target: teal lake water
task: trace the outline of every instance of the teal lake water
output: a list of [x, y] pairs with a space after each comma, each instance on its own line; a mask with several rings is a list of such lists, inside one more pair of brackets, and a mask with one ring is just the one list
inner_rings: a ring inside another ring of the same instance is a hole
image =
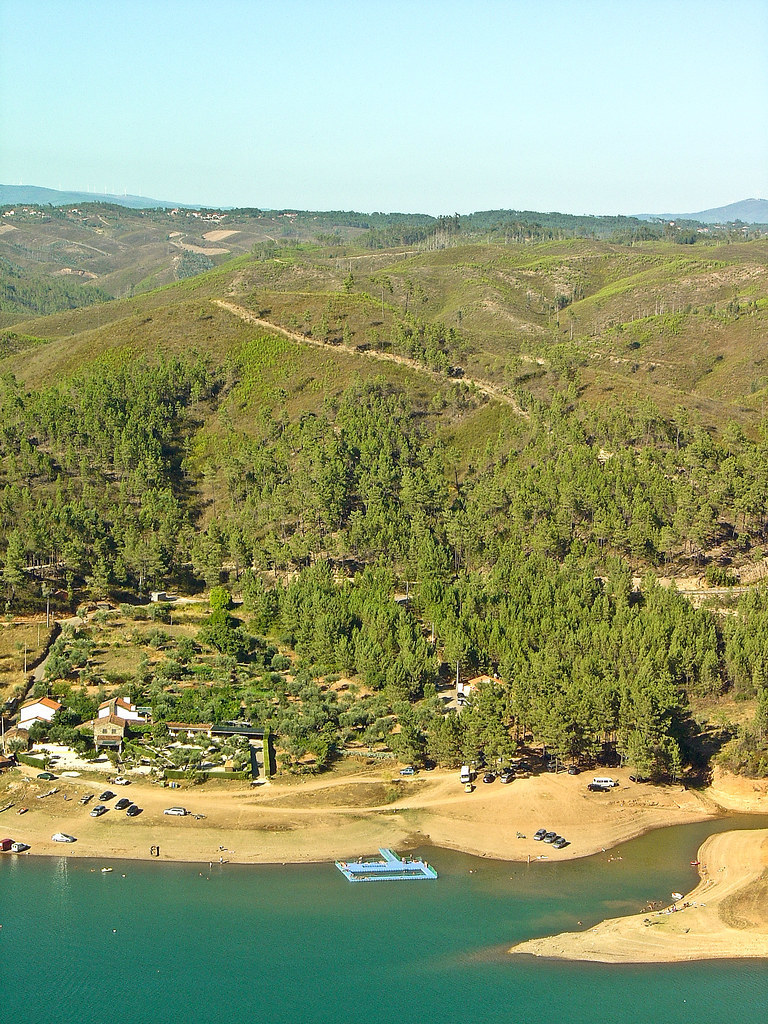
[[639, 911], [647, 899], [668, 899], [672, 890], [688, 891], [698, 878], [690, 863], [705, 835], [735, 827], [768, 827], [768, 819], [750, 817], [663, 830], [634, 841], [609, 855], [567, 863], [503, 864], [432, 849], [422, 851], [440, 872], [439, 881], [350, 885], [332, 865], [255, 867], [214, 864], [212, 872], [195, 866], [111, 861], [113, 873], [101, 874], [102, 862], [3, 856], [0, 860], [0, 1005], [5, 1020], [87, 1024], [140, 1024], [218, 1020], [231, 1024], [261, 1020], [270, 1024], [489, 1024], [535, 1022], [658, 1024], [758, 1021], [768, 1019], [768, 960], [631, 967], [562, 963], [506, 956], [505, 949], [524, 938], [591, 925], [606, 917]]

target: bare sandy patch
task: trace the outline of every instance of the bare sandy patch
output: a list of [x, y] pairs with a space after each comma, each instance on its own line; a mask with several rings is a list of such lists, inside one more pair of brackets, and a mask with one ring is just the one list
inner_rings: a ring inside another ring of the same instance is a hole
[[[0, 816], [2, 833], [30, 844], [33, 855], [62, 855], [62, 846], [50, 840], [57, 830], [77, 836], [78, 842], [65, 848], [66, 856], [149, 858], [151, 846], [161, 846], [161, 859], [202, 862], [220, 857], [242, 863], [276, 863], [336, 860], [371, 854], [383, 845], [403, 849], [429, 844], [508, 861], [562, 860], [587, 856], [657, 827], [706, 819], [716, 812], [714, 805], [676, 787], [635, 786], [625, 782], [610, 793], [587, 793], [586, 776], [548, 775], [517, 779], [510, 785], [480, 783], [472, 793], [466, 793], [455, 771], [439, 770], [403, 780], [394, 768], [374, 766], [343, 774], [335, 773], [304, 781], [277, 781], [258, 786], [234, 780], [195, 786], [183, 779], [175, 790], [138, 776], [120, 792], [144, 809], [136, 819], [115, 811], [111, 800], [109, 813], [94, 819], [78, 801], [85, 792], [98, 796], [106, 785], [103, 776], [38, 780], [34, 769], [23, 767], [0, 777], [0, 806], [13, 805]], [[543, 850], [532, 834], [540, 827], [558, 831], [571, 842], [564, 850]], [[165, 807], [180, 805], [202, 818], [164, 816]], [[29, 808], [23, 816], [15, 814], [21, 805]], [[37, 799], [54, 787], [59, 792]]]
[[71, 275], [88, 279], [97, 279], [97, 275], [95, 273], [75, 268], [64, 267], [59, 270], [54, 272], [54, 276], [66, 276]]
[[0, 224], [0, 235], [11, 231], [17, 230], [15, 226], [10, 224]]
[[232, 229], [230, 230], [218, 229], [207, 232], [203, 236], [203, 238], [208, 241], [215, 242], [223, 241], [224, 239], [242, 232], [238, 230]]

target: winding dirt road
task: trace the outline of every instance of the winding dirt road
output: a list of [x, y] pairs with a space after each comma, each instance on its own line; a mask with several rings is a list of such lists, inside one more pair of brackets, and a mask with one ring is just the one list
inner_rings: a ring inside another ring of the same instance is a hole
[[[372, 350], [362, 351], [354, 347], [340, 343], [331, 346], [326, 343], [275, 324], [257, 316], [246, 308], [225, 300], [213, 299], [215, 304], [243, 320], [269, 331], [279, 334], [297, 343], [309, 345], [331, 351], [341, 350], [353, 355], [404, 366], [443, 384], [447, 378], [415, 360], [394, 354]], [[466, 375], [458, 379], [472, 387], [492, 400], [501, 402], [512, 408], [516, 413], [524, 418], [528, 418], [528, 413], [521, 408], [515, 399], [502, 388], [487, 381]]]

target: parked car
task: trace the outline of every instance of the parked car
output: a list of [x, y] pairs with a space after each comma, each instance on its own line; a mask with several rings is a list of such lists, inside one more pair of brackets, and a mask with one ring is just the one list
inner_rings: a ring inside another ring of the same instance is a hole
[[172, 807], [164, 810], [165, 815], [181, 816], [185, 816], [189, 813], [186, 808], [180, 807]]
[[559, 838], [557, 832], [547, 832], [543, 838], [543, 842], [548, 844], [552, 844]]
[[130, 784], [131, 780], [123, 776], [118, 776], [112, 781], [117, 785], [124, 786]]
[[400, 776], [411, 776], [415, 774], [416, 770], [413, 766], [407, 766], [400, 769]]
[[534, 835], [534, 840], [538, 841], [542, 841], [548, 833], [546, 828], [540, 828]]
[[90, 812], [90, 816], [97, 817], [102, 815], [106, 813], [107, 809], [103, 804], [99, 804], [93, 808]]
[[131, 804], [126, 811], [126, 815], [131, 817], [136, 816], [141, 813], [141, 808], [134, 804]]
[[76, 838], [70, 835], [58, 832], [52, 836], [52, 841], [64, 843], [72, 843], [76, 842]]
[[483, 783], [490, 783], [494, 782], [496, 777], [494, 773], [489, 771], [484, 774], [483, 779]]
[[38, 779], [48, 781], [55, 780], [56, 776], [52, 773], [47, 771], [45, 771], [38, 774], [37, 777]]
[[94, 798], [92, 793], [89, 793], [82, 796], [80, 800], [80, 804], [85, 805]]
[[563, 849], [564, 847], [569, 845], [568, 841], [564, 837], [560, 836], [552, 843], [553, 849]]
[[619, 782], [609, 777], [594, 777], [591, 783], [588, 784], [589, 791], [596, 792], [608, 792], [613, 788], [619, 786]]
[[116, 802], [115, 807], [116, 810], [125, 810], [132, 802], [126, 798], [122, 798]]
[[500, 782], [504, 784], [507, 784], [513, 781], [515, 774], [514, 769], [506, 768], [508, 769], [503, 769], [499, 776]]
[[99, 801], [106, 801], [110, 800], [115, 797], [115, 793], [109, 790], [105, 790], [99, 797]]
[[572, 765], [568, 767], [568, 774], [574, 776], [580, 774], [580, 770], [577, 765]]
[[466, 793], [472, 793], [474, 789], [473, 783], [469, 782], [468, 781], [465, 785], [464, 789]]

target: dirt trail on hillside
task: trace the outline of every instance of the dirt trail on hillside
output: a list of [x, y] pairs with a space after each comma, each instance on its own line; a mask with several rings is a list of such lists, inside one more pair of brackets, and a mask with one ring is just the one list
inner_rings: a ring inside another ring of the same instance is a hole
[[[215, 304], [247, 322], [276, 333], [298, 343], [310, 345], [332, 352], [341, 350], [353, 355], [385, 362], [400, 364], [429, 377], [438, 382], [445, 383], [447, 378], [416, 361], [403, 356], [371, 350], [363, 351], [351, 346], [340, 343], [331, 345], [275, 324], [257, 316], [247, 309], [234, 303], [219, 299], [213, 299]], [[503, 403], [509, 406], [520, 416], [528, 419], [528, 413], [523, 410], [516, 401], [501, 388], [487, 381], [465, 375], [455, 380], [471, 385], [489, 398]]]

